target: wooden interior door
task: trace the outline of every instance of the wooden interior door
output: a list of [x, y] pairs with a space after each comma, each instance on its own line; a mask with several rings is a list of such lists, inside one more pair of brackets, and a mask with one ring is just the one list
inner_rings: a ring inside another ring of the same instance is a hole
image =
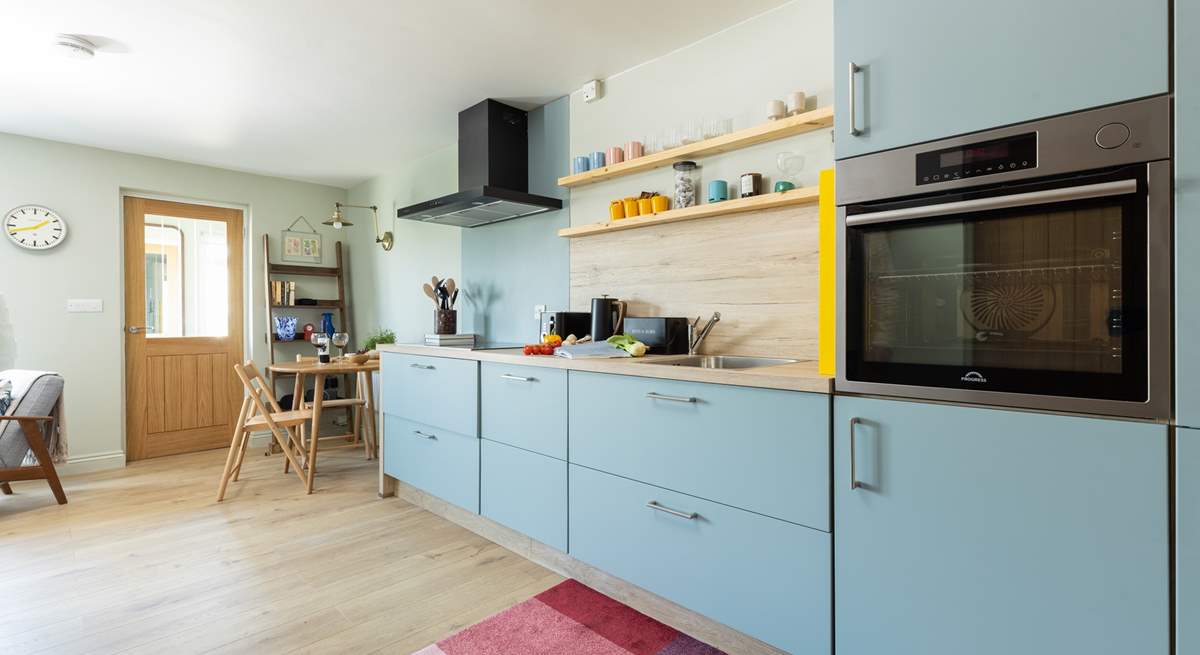
[[232, 366], [243, 357], [243, 211], [235, 209], [130, 197], [124, 198], [125, 274], [126, 408], [127, 459], [134, 460], [227, 446], [242, 393]]

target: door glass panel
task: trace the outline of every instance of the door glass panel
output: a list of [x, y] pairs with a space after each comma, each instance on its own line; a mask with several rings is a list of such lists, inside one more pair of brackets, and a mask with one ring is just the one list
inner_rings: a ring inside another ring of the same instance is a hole
[[228, 248], [225, 222], [147, 214], [145, 218], [145, 308], [148, 337], [228, 337]]
[[1124, 289], [1122, 270], [1122, 223], [1125, 212], [1119, 201], [1027, 209], [1002, 214], [862, 230], [864, 277], [862, 351], [865, 362], [1111, 374], [1122, 373]]

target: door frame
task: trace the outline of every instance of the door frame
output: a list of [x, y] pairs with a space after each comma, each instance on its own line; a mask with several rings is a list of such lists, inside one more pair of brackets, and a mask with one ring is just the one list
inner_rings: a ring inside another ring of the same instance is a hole
[[[130, 323], [129, 309], [137, 300], [128, 296], [129, 274], [126, 266], [130, 248], [143, 248], [144, 235], [132, 233], [132, 227], [127, 220], [131, 200], [166, 205], [179, 205], [214, 210], [209, 216], [197, 215], [193, 217], [202, 219], [228, 221], [224, 215], [231, 210], [240, 213], [241, 228], [240, 232], [241, 248], [236, 254], [231, 252], [230, 263], [240, 269], [240, 283], [235, 284], [232, 275], [229, 290], [241, 300], [231, 305], [230, 328], [228, 337], [236, 340], [236, 350], [239, 361], [244, 361], [250, 353], [249, 328], [250, 313], [247, 309], [247, 300], [251, 291], [249, 251], [247, 244], [252, 217], [249, 205], [138, 191], [121, 187], [118, 198], [120, 208], [119, 225], [121, 236], [121, 276], [122, 310], [120, 324], [122, 363], [121, 373], [123, 448], [125, 462], [147, 458], [143, 450], [144, 444], [133, 444], [131, 438], [145, 418], [130, 410], [133, 406], [131, 385], [133, 384], [132, 363], [137, 353], [132, 352], [126, 330], [128, 325], [141, 323]], [[232, 313], [238, 314], [236, 322]]]

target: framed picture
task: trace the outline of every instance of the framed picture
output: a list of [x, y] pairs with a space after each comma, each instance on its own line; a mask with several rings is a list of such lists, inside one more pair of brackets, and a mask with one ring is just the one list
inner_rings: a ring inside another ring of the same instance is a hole
[[308, 224], [304, 217], [301, 217], [288, 228], [282, 231], [281, 240], [281, 261], [288, 262], [318, 264], [322, 263], [322, 236], [314, 231], [309, 223], [308, 226], [310, 231], [298, 231], [291, 229], [301, 220]]

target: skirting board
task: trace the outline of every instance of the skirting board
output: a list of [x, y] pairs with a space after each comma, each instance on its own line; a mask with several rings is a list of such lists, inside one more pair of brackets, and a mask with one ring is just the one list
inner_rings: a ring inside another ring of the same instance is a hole
[[67, 477], [108, 470], [120, 469], [126, 466], [126, 457], [124, 451], [111, 451], [75, 457], [68, 457], [67, 462], [56, 465], [56, 471], [60, 477]]
[[389, 476], [385, 476], [387, 486], [394, 486], [396, 496], [473, 532], [533, 562], [564, 576], [572, 578], [633, 608], [661, 622], [734, 655], [789, 655], [785, 652], [582, 562], [569, 555], [480, 515], [465, 510]]

